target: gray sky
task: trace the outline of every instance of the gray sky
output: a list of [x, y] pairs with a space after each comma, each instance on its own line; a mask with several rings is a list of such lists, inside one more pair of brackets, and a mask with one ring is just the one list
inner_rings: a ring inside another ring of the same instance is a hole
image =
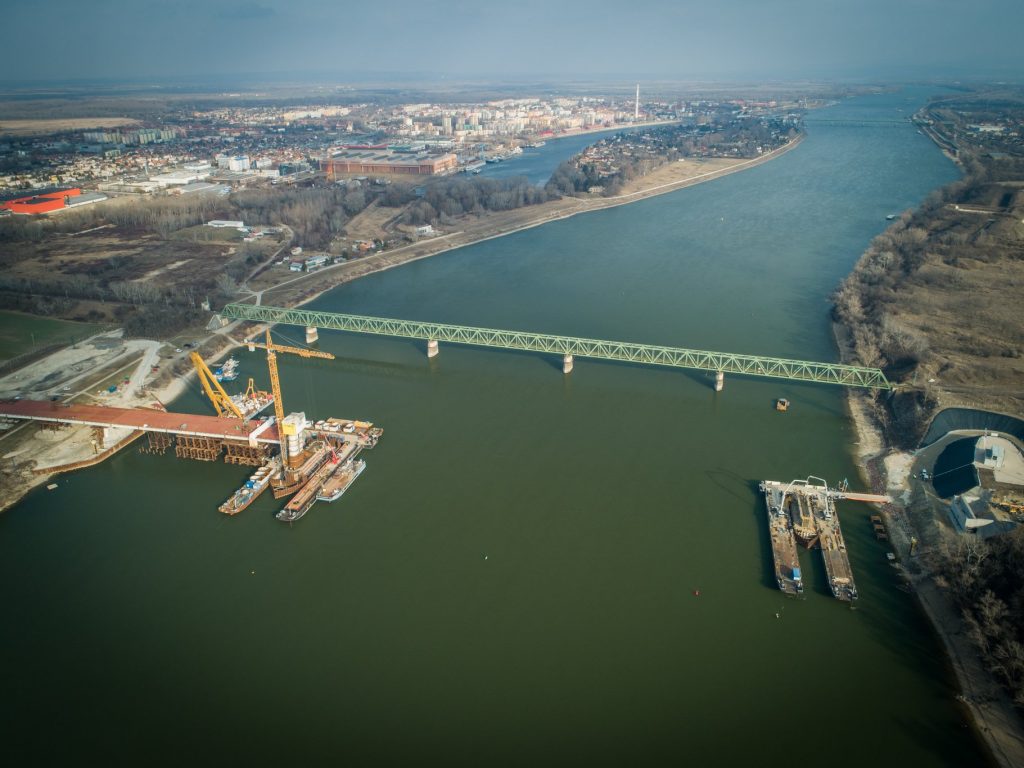
[[47, 0], [39, 3], [4, 2], [0, 20], [0, 79], [7, 82], [88, 78], [193, 77], [200, 75], [321, 72], [335, 74], [341, 82], [362, 72], [441, 73], [460, 78], [526, 75], [554, 79], [640, 74], [667, 79], [741, 78], [748, 79], [859, 77], [995, 76], [1024, 79], [1024, 7], [1021, 0], [626, 0], [308, 0]]

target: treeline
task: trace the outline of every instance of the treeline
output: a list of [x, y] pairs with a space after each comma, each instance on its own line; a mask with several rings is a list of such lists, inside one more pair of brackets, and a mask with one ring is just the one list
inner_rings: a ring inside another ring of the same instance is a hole
[[999, 258], [1001, 249], [989, 247], [984, 240], [962, 230], [935, 225], [940, 209], [950, 204], [969, 205], [977, 200], [994, 178], [1001, 180], [1024, 180], [1024, 159], [1018, 158], [999, 163], [997, 167], [974, 160], [965, 161], [965, 177], [933, 192], [917, 211], [903, 215], [871, 243], [833, 297], [834, 317], [851, 331], [859, 361], [866, 366], [880, 366], [899, 380], [906, 380], [928, 355], [928, 340], [919, 334], [901, 326], [892, 309], [900, 301], [899, 288], [931, 261], [955, 265], [963, 259], [990, 261]]
[[[833, 318], [848, 329], [856, 359], [860, 364], [881, 367], [889, 379], [905, 385], [886, 402], [883, 414], [889, 437], [898, 447], [914, 447], [937, 404], [917, 375], [922, 364], [935, 362], [929, 339], [920, 328], [912, 328], [899, 317], [909, 289], [933, 286], [937, 294], [952, 289], [965, 280], [962, 271], [974, 265], [1018, 258], [1018, 250], [986, 235], [986, 228], [958, 226], [943, 209], [951, 205], [992, 204], [993, 182], [1024, 181], [1024, 158], [1007, 158], [998, 162], [976, 157], [963, 157], [965, 177], [931, 194], [916, 212], [904, 214], [885, 232], [874, 239], [853, 270], [833, 296]], [[1019, 328], [972, 329], [970, 316], [964, 316], [965, 331], [971, 334], [971, 353], [977, 357], [1017, 357], [1024, 354], [1024, 343]]]
[[471, 177], [453, 177], [436, 180], [423, 186], [418, 194], [415, 187], [393, 184], [388, 186], [380, 204], [394, 207], [409, 206], [403, 216], [404, 223], [415, 225], [432, 224], [466, 214], [478, 214], [490, 211], [505, 211], [545, 202], [556, 197], [546, 189], [531, 184], [525, 176], [497, 179], [475, 176]]
[[48, 279], [29, 278], [0, 275], [0, 307], [47, 316], [63, 315], [81, 300], [112, 304], [115, 318], [124, 325], [126, 333], [131, 336], [169, 336], [201, 319], [200, 303], [207, 292], [207, 286], [186, 285], [175, 287], [159, 286], [149, 282], [110, 282], [95, 276], [77, 275]]
[[607, 197], [620, 194], [625, 184], [632, 180], [646, 175], [667, 163], [673, 162], [679, 158], [679, 153], [675, 150], [668, 150], [664, 156], [632, 159], [620, 158], [615, 174], [602, 175], [595, 164], [572, 160], [564, 162], [558, 166], [545, 186], [550, 196], [570, 196], [586, 192], [594, 187], [600, 187], [602, 194]]
[[755, 157], [760, 150], [774, 149], [797, 135], [797, 129], [774, 118], [732, 118], [712, 125], [676, 124], [656, 127], [640, 132], [622, 132], [601, 140], [594, 145], [613, 159], [613, 172], [602, 172], [596, 163], [588, 161], [586, 152], [562, 163], [554, 172], [546, 187], [551, 194], [574, 195], [599, 187], [604, 196], [617, 196], [628, 182], [648, 174], [660, 167], [684, 157]]
[[362, 189], [348, 190], [338, 185], [321, 187], [297, 187], [243, 190], [228, 197], [216, 195], [191, 195], [179, 197], [121, 198], [44, 218], [13, 216], [0, 219], [0, 243], [39, 242], [49, 235], [79, 232], [108, 223], [129, 229], [153, 232], [165, 238], [180, 230], [202, 224], [211, 219], [235, 219], [266, 224], [285, 224], [295, 232], [295, 244], [309, 248], [326, 249], [334, 237], [341, 233], [350, 218], [365, 208], [373, 198]]
[[949, 535], [932, 555], [934, 569], [950, 586], [952, 594], [962, 610], [970, 639], [976, 644], [987, 667], [1005, 686], [1018, 707], [1024, 708], [1024, 526], [988, 540], [969, 535]]
[[86, 206], [44, 218], [20, 216], [10, 216], [0, 220], [0, 242], [39, 242], [49, 235], [79, 232], [106, 224], [112, 224], [130, 229], [152, 231], [165, 238], [178, 230], [203, 223], [212, 218], [231, 217], [235, 208], [224, 197], [209, 195], [193, 195], [180, 197], [138, 198], [118, 198], [96, 205]]
[[287, 225], [295, 232], [295, 244], [314, 249], [326, 249], [334, 238], [342, 233], [347, 222], [371, 202], [373, 197], [361, 188], [349, 190], [337, 184], [324, 187], [298, 187], [244, 190], [231, 196], [231, 201], [238, 217], [244, 220]]

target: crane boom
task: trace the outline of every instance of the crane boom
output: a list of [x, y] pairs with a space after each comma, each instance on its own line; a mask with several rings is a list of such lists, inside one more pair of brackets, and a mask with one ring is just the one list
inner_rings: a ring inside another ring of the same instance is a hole
[[210, 400], [219, 416], [233, 416], [239, 418], [245, 418], [237, 406], [230, 398], [202, 358], [197, 352], [190, 352], [190, 358], [195, 368], [205, 394]]
[[293, 354], [306, 358], [335, 359], [335, 355], [321, 351], [273, 343], [269, 344], [252, 341], [245, 341], [250, 351], [254, 351], [255, 348], [268, 349], [272, 347], [275, 352], [281, 352]]

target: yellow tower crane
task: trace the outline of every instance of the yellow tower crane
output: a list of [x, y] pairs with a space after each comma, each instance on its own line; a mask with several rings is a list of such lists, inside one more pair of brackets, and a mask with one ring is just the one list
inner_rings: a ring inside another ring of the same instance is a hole
[[276, 357], [278, 352], [296, 354], [303, 357], [310, 358], [335, 359], [334, 354], [309, 349], [275, 344], [272, 340], [269, 327], [266, 331], [266, 343], [261, 343], [250, 340], [246, 342], [251, 352], [258, 347], [267, 350], [268, 367], [280, 442], [280, 448], [283, 468], [287, 466], [287, 453], [284, 429], [284, 415], [283, 401]]
[[224, 416], [244, 418], [241, 411], [228, 395], [214, 375], [198, 353], [194, 351], [190, 353], [190, 358], [196, 370], [203, 389], [206, 395], [211, 401], [218, 416]]

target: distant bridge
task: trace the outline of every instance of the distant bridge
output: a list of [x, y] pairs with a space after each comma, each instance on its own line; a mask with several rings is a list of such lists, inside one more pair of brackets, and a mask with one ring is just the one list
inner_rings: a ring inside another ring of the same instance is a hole
[[708, 371], [716, 374], [716, 390], [721, 390], [725, 372], [729, 373], [866, 388], [889, 389], [890, 385], [880, 369], [846, 365], [707, 351], [615, 341], [600, 340], [518, 331], [490, 329], [435, 323], [353, 315], [297, 308], [290, 309], [248, 304], [228, 304], [221, 312], [222, 317], [249, 321], [306, 326], [308, 342], [316, 339], [318, 328], [427, 341], [428, 356], [437, 355], [439, 341], [470, 345], [558, 354], [563, 356], [563, 372], [570, 373], [575, 356]]

